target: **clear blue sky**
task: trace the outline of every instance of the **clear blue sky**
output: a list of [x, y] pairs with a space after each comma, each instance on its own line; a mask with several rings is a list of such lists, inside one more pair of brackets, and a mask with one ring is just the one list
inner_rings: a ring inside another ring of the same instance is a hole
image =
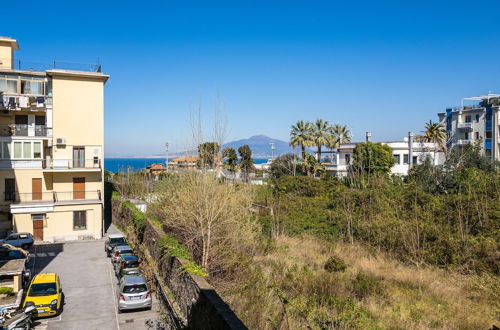
[[106, 147], [108, 155], [145, 155], [162, 153], [167, 139], [175, 149], [181, 149], [190, 133], [188, 122], [189, 110], [201, 106], [207, 127], [218, 95], [223, 102], [229, 121], [229, 140], [244, 138], [260, 133], [287, 141], [291, 124], [300, 119], [313, 120], [320, 118], [347, 125], [353, 132], [355, 140], [362, 140], [365, 131], [372, 130], [374, 140], [399, 140], [409, 131], [419, 132], [427, 120], [437, 120], [436, 113], [459, 103], [461, 98], [487, 92], [500, 92], [500, 1], [271, 1], [112, 1], [10, 1], [5, 8], [0, 34], [18, 39], [21, 49], [16, 55], [23, 60], [41, 62], [55, 59], [92, 62], [99, 58], [104, 72], [111, 75], [105, 93]]

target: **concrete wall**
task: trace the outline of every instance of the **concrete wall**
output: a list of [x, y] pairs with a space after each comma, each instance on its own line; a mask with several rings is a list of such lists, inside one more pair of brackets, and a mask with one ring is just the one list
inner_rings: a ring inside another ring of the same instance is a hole
[[0, 68], [8, 69], [12, 69], [13, 67], [13, 60], [14, 60], [12, 44], [9, 42], [0, 41]]
[[[153, 225], [148, 220], [145, 231], [143, 242], [138, 242], [136, 237], [129, 237], [133, 242], [145, 244], [150, 254], [159, 265], [158, 271], [174, 296], [177, 304], [188, 321], [188, 328], [193, 329], [248, 329], [217, 293], [213, 287], [202, 277], [196, 275], [192, 275], [181, 271], [181, 267], [189, 261], [175, 257], [166, 257], [162, 249], [159, 245], [159, 239], [166, 234], [162, 229]], [[122, 208], [119, 200], [112, 201], [113, 213], [113, 222], [122, 228], [129, 228], [133, 226], [131, 220], [131, 212], [126, 208]]]

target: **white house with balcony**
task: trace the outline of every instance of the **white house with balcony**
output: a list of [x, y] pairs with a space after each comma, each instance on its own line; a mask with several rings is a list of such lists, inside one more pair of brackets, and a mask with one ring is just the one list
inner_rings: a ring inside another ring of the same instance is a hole
[[[412, 149], [410, 153], [410, 144], [408, 138], [404, 138], [402, 141], [380, 142], [384, 145], [391, 147], [395, 163], [391, 170], [391, 174], [406, 176], [412, 165], [424, 162], [426, 158], [430, 158], [433, 165], [442, 165], [444, 162], [444, 153], [440, 151], [438, 146], [434, 143], [412, 142]], [[346, 143], [333, 150], [331, 161], [323, 164], [327, 171], [331, 171], [336, 173], [340, 176], [346, 176], [352, 164], [354, 149], [357, 143]]]

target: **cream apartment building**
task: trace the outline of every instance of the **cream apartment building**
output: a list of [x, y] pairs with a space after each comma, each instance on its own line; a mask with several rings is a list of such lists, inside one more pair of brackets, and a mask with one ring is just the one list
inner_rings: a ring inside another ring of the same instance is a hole
[[109, 77], [98, 70], [80, 71], [53, 68], [35, 71], [28, 67], [15, 66], [14, 52], [19, 49], [17, 40], [0, 36], [0, 189], [3, 193], [0, 200], [0, 235], [9, 232], [31, 232], [38, 241], [51, 241], [101, 237], [103, 229], [103, 205], [104, 187], [103, 183], [104, 85]]

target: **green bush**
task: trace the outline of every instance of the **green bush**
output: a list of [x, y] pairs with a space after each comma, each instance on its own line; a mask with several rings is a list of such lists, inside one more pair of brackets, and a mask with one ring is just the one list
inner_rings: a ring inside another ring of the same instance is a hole
[[337, 257], [333, 256], [331, 256], [327, 261], [324, 266], [325, 267], [323, 268], [329, 272], [343, 272], [347, 267], [347, 266], [344, 261]]
[[371, 295], [381, 294], [384, 291], [378, 279], [372, 276], [362, 273], [358, 273], [352, 281], [352, 288], [354, 293], [356, 297], [360, 298], [364, 298]]
[[11, 287], [0, 287], [0, 294], [6, 294], [8, 295], [13, 293], [13, 288]]
[[176, 238], [170, 235], [166, 235], [161, 237], [159, 241], [159, 245], [163, 248], [166, 256], [170, 256], [184, 259], [188, 261], [188, 263], [182, 267], [185, 272], [196, 275], [205, 277], [209, 275], [205, 272], [204, 272], [202, 268], [194, 262], [192, 257], [189, 253], [186, 247], [180, 243]]
[[134, 228], [136, 234], [139, 241], [142, 241], [147, 221], [147, 219], [143, 212], [140, 211], [134, 204], [129, 201], [125, 201], [121, 203], [122, 207], [127, 208], [131, 210], [132, 216], [132, 221]]

